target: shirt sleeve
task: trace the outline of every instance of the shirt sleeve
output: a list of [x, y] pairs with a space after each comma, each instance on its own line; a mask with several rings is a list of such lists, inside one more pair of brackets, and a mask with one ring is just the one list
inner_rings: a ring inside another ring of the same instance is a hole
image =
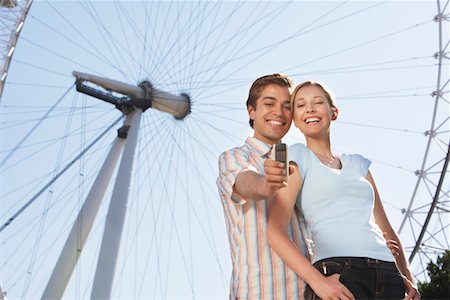
[[289, 161], [291, 162], [295, 162], [297, 165], [299, 169], [300, 175], [304, 178], [305, 178], [308, 168], [309, 170], [310, 158], [309, 151], [305, 145], [301, 143], [297, 143], [290, 146], [288, 151]]
[[362, 175], [365, 177], [368, 175], [369, 168], [372, 162], [361, 155], [357, 154], [355, 156], [359, 161], [360, 170]]
[[235, 148], [224, 152], [219, 156], [219, 176], [217, 179], [217, 185], [221, 194], [222, 201], [226, 201], [229, 200], [236, 204], [242, 205], [248, 200], [243, 198], [239, 195], [234, 192], [234, 185], [237, 177], [239, 173], [249, 170], [254, 172], [259, 173], [255, 166], [250, 163], [250, 158], [248, 154], [244, 151], [240, 149]]

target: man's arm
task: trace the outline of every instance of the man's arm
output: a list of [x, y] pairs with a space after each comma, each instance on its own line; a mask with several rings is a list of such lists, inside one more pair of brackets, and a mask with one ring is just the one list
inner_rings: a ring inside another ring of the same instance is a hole
[[259, 200], [272, 198], [277, 191], [287, 185], [285, 171], [283, 163], [270, 159], [266, 159], [264, 163], [264, 170], [265, 174], [260, 174], [251, 170], [244, 170], [237, 175], [233, 189], [236, 194], [245, 199]]

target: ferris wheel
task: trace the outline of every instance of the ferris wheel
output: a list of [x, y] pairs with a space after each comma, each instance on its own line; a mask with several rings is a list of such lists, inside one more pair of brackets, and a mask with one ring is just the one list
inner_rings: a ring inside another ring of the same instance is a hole
[[26, 3], [20, 3], [16, 0], [0, 0], [0, 15], [2, 22], [0, 29], [1, 60], [0, 79], [0, 100], [1, 98], [8, 70], [16, 45], [19, 36], [27, 14], [32, 3], [32, 0], [24, 1]]
[[[449, 194], [448, 164], [450, 157], [450, 141], [448, 137], [449, 128], [448, 123], [449, 116], [437, 114], [440, 106], [446, 107], [449, 101], [448, 94], [448, 88], [449, 84], [448, 71], [445, 66], [450, 58], [449, 53], [449, 36], [442, 34], [450, 21], [450, 16], [448, 12], [448, 2], [442, 5], [437, 0], [437, 13], [434, 19], [438, 25], [439, 39], [438, 49], [434, 55], [438, 66], [436, 88], [431, 94], [434, 100], [433, 113], [431, 117], [430, 129], [424, 132], [428, 139], [426, 149], [421, 168], [416, 171], [418, 179], [413, 191], [412, 197], [408, 207], [403, 210], [405, 215], [398, 232], [409, 231], [414, 237], [415, 243], [408, 260], [411, 262], [416, 258], [421, 265], [424, 274], [429, 261], [436, 255], [448, 249], [450, 237], [450, 229], [448, 219], [450, 199]], [[434, 159], [429, 157], [435, 150], [437, 153]]]
[[[227, 298], [231, 265], [222, 210], [215, 183], [217, 175], [217, 157], [224, 150], [241, 144], [251, 132], [247, 122], [245, 99], [251, 82], [260, 75], [276, 72], [287, 73], [296, 83], [310, 79], [322, 80], [335, 92], [341, 116], [332, 129], [337, 151], [362, 153], [372, 161], [373, 172], [389, 218], [399, 233], [414, 273], [419, 280], [427, 280], [426, 265], [450, 246], [450, 186], [448, 177], [449, 141], [449, 1], [419, 2], [407, 7], [402, 2], [335, 2], [317, 3], [313, 1], [264, 2], [110, 1], [0, 1], [1, 30], [2, 34], [0, 96], [1, 143], [0, 148], [0, 227], [1, 267], [0, 295], [24, 299], [44, 296], [53, 271], [72, 231], [73, 244], [69, 247], [77, 260], [62, 292], [66, 298], [89, 298], [96, 289], [96, 269], [103, 246], [103, 233], [108, 231], [108, 212], [118, 186], [125, 181], [120, 174], [123, 136], [135, 134], [135, 148], [126, 178], [130, 179], [122, 229], [113, 228], [112, 233], [122, 233], [109, 286], [112, 298], [191, 299]], [[161, 102], [141, 108], [139, 133], [128, 133], [129, 110], [140, 106], [130, 98], [146, 99], [146, 91], [158, 92]], [[84, 219], [90, 210], [84, 209], [97, 180], [109, 178], [110, 185], [105, 185], [89, 230]], [[287, 144], [303, 140], [293, 127], [286, 137]]]

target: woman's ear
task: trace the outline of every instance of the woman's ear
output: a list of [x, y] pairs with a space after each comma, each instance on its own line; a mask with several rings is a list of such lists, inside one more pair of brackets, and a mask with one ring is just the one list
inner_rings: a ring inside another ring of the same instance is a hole
[[337, 107], [332, 107], [332, 119], [333, 121], [337, 119], [339, 112]]
[[295, 126], [295, 127], [299, 128], [298, 124], [297, 123], [295, 118], [293, 118], [293, 122]]

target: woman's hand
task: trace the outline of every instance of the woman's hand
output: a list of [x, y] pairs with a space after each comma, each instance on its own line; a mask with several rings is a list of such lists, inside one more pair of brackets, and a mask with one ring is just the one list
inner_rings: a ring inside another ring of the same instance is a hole
[[383, 232], [383, 235], [386, 241], [387, 245], [394, 257], [398, 256], [400, 253], [400, 249], [397, 242], [395, 240], [387, 238], [387, 233], [385, 232]]
[[405, 277], [404, 276], [404, 281], [407, 295], [402, 299], [405, 300], [410, 300], [408, 299], [415, 300], [420, 300], [421, 298], [420, 291], [419, 293], [417, 285], [412, 282]]
[[351, 292], [339, 281], [340, 274], [334, 274], [327, 277], [322, 276], [321, 280], [316, 282], [312, 284], [310, 283], [311, 287], [314, 291], [321, 299], [326, 300], [338, 299], [343, 300], [354, 300], [355, 298]]

